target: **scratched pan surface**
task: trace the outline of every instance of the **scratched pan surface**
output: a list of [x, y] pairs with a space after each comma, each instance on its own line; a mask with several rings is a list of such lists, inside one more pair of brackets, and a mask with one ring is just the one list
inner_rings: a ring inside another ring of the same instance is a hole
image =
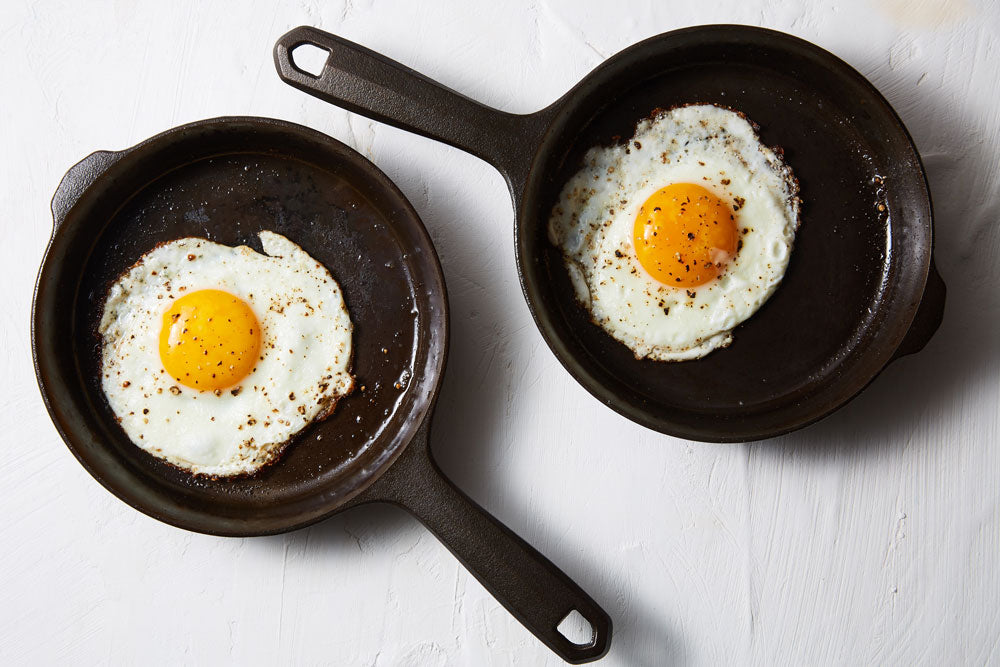
[[[362, 503], [387, 502], [401, 506], [419, 519], [520, 622], [568, 663], [598, 660], [609, 649], [612, 627], [609, 615], [562, 571], [459, 491], [434, 463], [428, 441], [432, 408], [444, 369], [447, 345], [447, 303], [443, 278], [433, 246], [415, 211], [388, 178], [360, 154], [320, 133], [282, 121], [258, 118], [219, 118], [175, 128], [122, 152], [96, 152], [69, 170], [53, 198], [54, 231], [36, 285], [32, 327], [36, 372], [46, 406], [61, 436], [86, 469], [110, 491], [144, 513], [182, 528], [219, 535], [246, 536], [286, 532]], [[340, 402], [333, 416], [298, 433], [280, 459], [251, 477], [220, 479], [192, 477], [133, 446], [116, 422], [102, 391], [97, 328], [109, 284], [156, 244], [191, 235], [233, 246], [244, 244], [261, 251], [257, 233], [266, 229], [286, 235], [331, 270], [342, 290], [354, 325], [353, 371], [360, 389]], [[573, 643], [558, 630], [559, 623], [574, 609], [590, 623], [591, 640]]]
[[[514, 202], [518, 267], [526, 300], [545, 340], [566, 369], [599, 400], [638, 423], [669, 434], [705, 441], [746, 441], [783, 434], [826, 416], [855, 396], [893, 359], [920, 350], [940, 324], [945, 288], [932, 263], [932, 206], [918, 153], [899, 118], [875, 88], [842, 60], [814, 45], [780, 32], [742, 26], [700, 26], [657, 35], [614, 55], [553, 104], [533, 114], [513, 115], [478, 104], [370, 50], [312, 28], [297, 28], [278, 40], [274, 54], [279, 74], [289, 84], [340, 106], [462, 148], [492, 163], [506, 177]], [[732, 345], [693, 362], [669, 363], [639, 360], [595, 324], [577, 303], [559, 252], [546, 238], [547, 220], [562, 186], [581, 165], [586, 150], [632, 136], [636, 123], [657, 109], [691, 103], [712, 103], [737, 109], [759, 124], [763, 143], [782, 148], [801, 185], [802, 221], [786, 276], [773, 298], [735, 331]], [[313, 76], [296, 67], [288, 54], [304, 43], [330, 51], [324, 70]]]

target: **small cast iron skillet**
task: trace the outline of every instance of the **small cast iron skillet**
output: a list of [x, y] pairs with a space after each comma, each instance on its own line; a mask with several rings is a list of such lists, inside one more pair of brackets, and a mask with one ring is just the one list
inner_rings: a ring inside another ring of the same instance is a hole
[[[291, 85], [347, 109], [444, 142], [483, 158], [504, 174], [514, 202], [517, 261], [523, 292], [540, 331], [561, 363], [595, 397], [627, 417], [650, 428], [689, 439], [724, 442], [761, 439], [792, 431], [826, 416], [856, 395], [893, 359], [921, 350], [940, 324], [946, 291], [932, 261], [932, 212], [925, 176], [916, 149], [897, 115], [875, 88], [850, 66], [815, 45], [776, 31], [740, 26], [703, 26], [668, 32], [643, 41], [608, 59], [555, 103], [533, 114], [514, 115], [483, 106], [375, 52], [313, 28], [297, 27], [279, 39], [273, 52], [280, 77]], [[546, 239], [547, 219], [558, 194], [589, 148], [632, 136], [636, 123], [655, 109], [690, 103], [714, 103], [742, 111], [760, 126], [763, 143], [782, 147], [801, 185], [802, 224], [783, 284], [765, 306], [735, 331], [733, 344], [700, 360], [677, 363], [640, 361], [593, 323], [576, 303], [560, 254]], [[295, 65], [290, 52], [307, 43], [330, 51], [322, 71], [314, 76]]]
[[[424, 523], [519, 621], [566, 661], [580, 663], [599, 658], [608, 650], [612, 624], [607, 614], [559, 569], [475, 504], [445, 478], [432, 459], [428, 443], [430, 418], [446, 362], [448, 315], [444, 279], [432, 244], [414, 209], [392, 182], [368, 160], [339, 142], [305, 127], [272, 119], [229, 117], [199, 122], [172, 129], [122, 152], [96, 152], [67, 171], [52, 200], [54, 231], [39, 274], [33, 309], [33, 350], [37, 377], [47, 408], [61, 436], [86, 469], [111, 492], [140, 511], [183, 529], [224, 536], [255, 536], [292, 531], [364, 502], [388, 502], [402, 506]], [[101, 389], [97, 326], [108, 284], [156, 244], [189, 235], [205, 237], [231, 246], [245, 244], [261, 250], [256, 234], [264, 228], [285, 234], [330, 269], [342, 288], [355, 327], [353, 369], [362, 389], [342, 400], [332, 417], [301, 432], [279, 461], [250, 478], [216, 480], [193, 477], [136, 448], [115, 421]], [[592, 625], [592, 641], [574, 645], [556, 630], [561, 620], [575, 608]]]

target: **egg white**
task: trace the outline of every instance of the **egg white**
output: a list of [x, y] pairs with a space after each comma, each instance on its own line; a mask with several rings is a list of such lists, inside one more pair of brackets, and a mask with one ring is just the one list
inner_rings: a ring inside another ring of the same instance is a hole
[[[245, 246], [231, 247], [198, 238], [184, 238], [156, 247], [111, 285], [99, 328], [102, 339], [102, 387], [111, 408], [124, 431], [138, 447], [177, 466], [201, 475], [226, 476], [251, 473], [277, 458], [290, 439], [306, 425], [331, 413], [338, 399], [351, 391], [354, 381], [349, 371], [352, 349], [352, 324], [339, 287], [327, 269], [291, 240], [265, 230], [259, 234], [265, 255]], [[251, 373], [235, 386], [216, 391], [200, 391], [184, 386], [165, 371], [158, 353], [163, 314], [175, 299], [199, 289], [218, 289], [234, 294], [249, 304], [262, 328], [260, 359]]]
[[[561, 250], [579, 302], [589, 311], [594, 322], [631, 349], [637, 358], [676, 361], [698, 358], [732, 342], [732, 329], [755, 313], [775, 291], [787, 268], [799, 219], [798, 184], [790, 169], [775, 152], [761, 143], [751, 122], [736, 112], [711, 105], [694, 105], [663, 111], [639, 123], [635, 135], [625, 144], [591, 149], [584, 157], [584, 165], [565, 185], [549, 219], [549, 240]], [[642, 204], [656, 191], [675, 182], [701, 185], [732, 206], [740, 234], [740, 248], [718, 279], [687, 289], [664, 285], [649, 275], [637, 260], [633, 238], [633, 225]]]

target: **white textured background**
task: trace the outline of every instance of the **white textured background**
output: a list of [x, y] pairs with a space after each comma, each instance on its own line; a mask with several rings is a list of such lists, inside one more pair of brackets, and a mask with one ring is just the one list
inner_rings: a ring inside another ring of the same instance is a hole
[[[243, 540], [199, 536], [165, 526], [128, 508], [93, 481], [64, 447], [44, 412], [30, 364], [29, 313], [33, 280], [51, 225], [47, 202], [66, 168], [94, 149], [119, 149], [182, 122], [226, 114], [271, 115], [312, 126], [359, 149], [394, 179], [416, 206], [438, 247], [449, 286], [453, 318], [451, 358], [433, 435], [442, 466], [468, 493], [577, 579], [614, 617], [616, 633], [607, 665], [834, 664], [1000, 664], [1000, 224], [999, 8], [992, 0], [935, 3], [903, 0], [806, 2], [482, 2], [25, 2], [2, 0], [0, 7], [0, 428], [0, 664], [155, 664], [533, 665], [558, 663], [416, 522], [394, 508], [364, 508], [288, 536]], [[718, 446], [679, 441], [637, 427], [595, 402], [557, 364], [532, 323], [516, 282], [509, 197], [498, 173], [469, 155], [343, 112], [283, 85], [272, 68], [271, 43], [289, 27], [309, 23], [363, 43], [486, 103], [514, 112], [531, 112], [556, 98], [602, 60], [638, 40], [669, 29], [708, 22], [741, 22], [789, 31], [835, 52], [871, 79], [901, 114], [925, 159], [935, 201], [938, 266], [950, 289], [943, 327], [924, 352], [894, 364], [848, 408], [804, 431], [761, 444]]]

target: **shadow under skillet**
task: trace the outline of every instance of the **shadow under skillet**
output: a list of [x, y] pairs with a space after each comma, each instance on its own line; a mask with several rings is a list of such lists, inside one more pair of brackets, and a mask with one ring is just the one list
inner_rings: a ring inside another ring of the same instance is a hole
[[806, 455], [823, 457], [860, 452], [878, 442], [886, 446], [902, 446], [921, 423], [946, 419], [964, 405], [969, 389], [996, 376], [1000, 362], [1000, 337], [995, 335], [1000, 311], [1000, 293], [995, 289], [997, 272], [996, 245], [987, 237], [996, 230], [1000, 212], [1000, 194], [990, 188], [990, 179], [978, 175], [995, 173], [995, 156], [967, 137], [980, 133], [972, 118], [951, 101], [929, 88], [921, 93], [918, 104], [908, 113], [901, 94], [908, 89], [900, 79], [906, 75], [882, 67], [861, 65], [861, 71], [881, 72], [876, 82], [900, 114], [921, 153], [933, 201], [935, 233], [935, 261], [946, 283], [950, 286], [943, 322], [924, 350], [890, 364], [862, 394], [843, 409], [803, 431], [754, 444], [757, 451], [793, 449]]

